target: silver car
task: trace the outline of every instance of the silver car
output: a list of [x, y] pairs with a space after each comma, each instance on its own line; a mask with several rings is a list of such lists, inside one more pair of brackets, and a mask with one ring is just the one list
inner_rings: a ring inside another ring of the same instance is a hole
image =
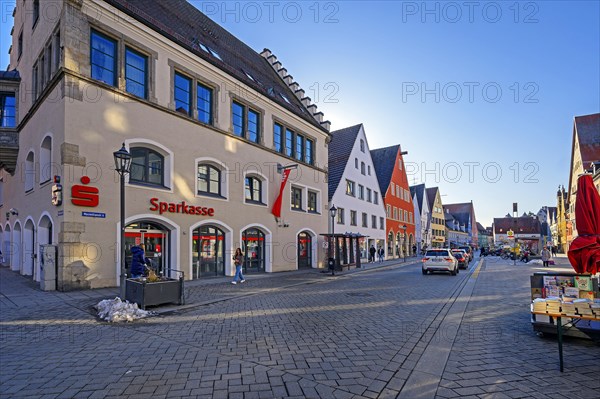
[[439, 271], [450, 272], [454, 276], [459, 273], [458, 262], [449, 249], [439, 248], [441, 249], [431, 249], [427, 250], [425, 255], [422, 260], [422, 273], [425, 275], [430, 272]]

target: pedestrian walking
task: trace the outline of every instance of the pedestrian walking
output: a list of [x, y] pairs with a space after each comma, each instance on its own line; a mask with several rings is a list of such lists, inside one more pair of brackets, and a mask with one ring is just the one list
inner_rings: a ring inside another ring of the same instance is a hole
[[555, 246], [553, 246], [551, 247], [552, 251], [552, 256], [555, 257], [557, 253], [557, 247]]
[[375, 262], [375, 258], [376, 250], [374, 246], [375, 245], [371, 245], [370, 249], [369, 250], [369, 263], [374, 262]]
[[412, 256], [416, 256], [417, 252], [417, 248], [416, 245], [413, 245], [412, 248]]
[[235, 253], [233, 257], [234, 264], [236, 268], [236, 270], [234, 278], [232, 282], [231, 283], [235, 285], [239, 279], [240, 284], [246, 282], [242, 273], [242, 266], [244, 258], [242, 253], [241, 248], [237, 248]]
[[551, 253], [546, 246], [545, 246], [541, 252], [541, 256], [543, 264], [543, 267], [549, 267], [549, 262], [551, 257]]
[[384, 250], [380, 245], [378, 248], [378, 257], [379, 263], [382, 263], [384, 260]]

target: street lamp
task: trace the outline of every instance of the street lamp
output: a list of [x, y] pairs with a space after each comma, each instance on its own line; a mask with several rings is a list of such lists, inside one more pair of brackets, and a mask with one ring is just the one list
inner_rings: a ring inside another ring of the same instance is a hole
[[407, 240], [406, 233], [407, 227], [408, 226], [404, 225], [400, 228], [403, 230], [403, 262], [407, 261], [406, 260], [406, 238]]
[[329, 266], [331, 269], [332, 275], [334, 275], [335, 265], [335, 259], [334, 261], [335, 253], [335, 248], [333, 248], [334, 254], [333, 258], [331, 255], [331, 247], [335, 245], [335, 217], [337, 212], [337, 208], [332, 203], [332, 207], [329, 209], [329, 213], [331, 218], [331, 227], [332, 235], [331, 233], [332, 241], [332, 245], [330, 246], [328, 263], [329, 262], [330, 262]]
[[124, 142], [121, 149], [113, 153], [116, 170], [120, 176], [120, 243], [121, 247], [120, 266], [120, 295], [122, 300], [125, 300], [126, 270], [125, 267], [125, 242], [124, 244], [125, 235], [125, 175], [130, 173], [130, 169], [132, 160], [132, 157], [125, 147]]

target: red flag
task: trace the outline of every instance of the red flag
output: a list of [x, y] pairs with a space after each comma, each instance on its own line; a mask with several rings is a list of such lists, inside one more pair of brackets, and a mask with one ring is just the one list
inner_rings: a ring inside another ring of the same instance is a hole
[[290, 173], [291, 169], [284, 169], [283, 172], [282, 180], [279, 192], [279, 194], [274, 204], [273, 203], [272, 213], [275, 217], [279, 218], [281, 215], [281, 209], [283, 192]]

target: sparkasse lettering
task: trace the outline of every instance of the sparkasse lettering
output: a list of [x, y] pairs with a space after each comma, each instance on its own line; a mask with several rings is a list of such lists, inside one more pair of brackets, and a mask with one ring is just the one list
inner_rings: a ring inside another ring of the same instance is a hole
[[150, 211], [158, 211], [161, 215], [164, 213], [176, 213], [192, 215], [209, 216], [214, 216], [214, 208], [205, 207], [189, 205], [184, 200], [179, 203], [172, 203], [161, 201], [160, 202], [158, 198], [154, 197], [150, 199]]

